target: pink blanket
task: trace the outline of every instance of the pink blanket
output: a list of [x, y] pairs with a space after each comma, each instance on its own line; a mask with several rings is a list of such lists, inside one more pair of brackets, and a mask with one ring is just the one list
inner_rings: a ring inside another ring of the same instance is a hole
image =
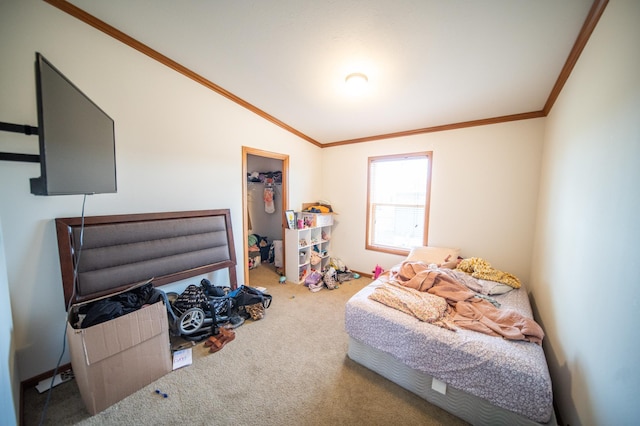
[[513, 310], [497, 308], [487, 301], [478, 297], [464, 285], [445, 273], [436, 269], [430, 269], [422, 262], [405, 261], [389, 271], [389, 280], [410, 288], [429, 293], [444, 298], [453, 310], [453, 321], [457, 326], [491, 335], [500, 336], [512, 340], [523, 340], [541, 344], [544, 334], [540, 326], [532, 319], [526, 317]]

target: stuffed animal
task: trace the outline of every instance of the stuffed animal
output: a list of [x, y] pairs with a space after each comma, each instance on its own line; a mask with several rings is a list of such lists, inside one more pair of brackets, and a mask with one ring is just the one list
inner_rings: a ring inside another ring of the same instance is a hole
[[377, 279], [384, 271], [384, 269], [378, 265], [376, 265], [376, 266], [373, 271], [372, 271], [374, 275], [374, 279]]

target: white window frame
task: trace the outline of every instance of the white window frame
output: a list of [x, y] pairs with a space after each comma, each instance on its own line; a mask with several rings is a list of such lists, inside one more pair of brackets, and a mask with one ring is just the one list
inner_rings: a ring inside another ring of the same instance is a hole
[[431, 173], [433, 166], [433, 156], [431, 151], [371, 157], [368, 158], [368, 175], [367, 198], [366, 239], [365, 249], [395, 254], [407, 255], [412, 247], [408, 244], [400, 245], [386, 244], [376, 241], [374, 233], [376, 228], [374, 225], [376, 208], [383, 203], [376, 203], [373, 194], [374, 189], [373, 174], [373, 167], [375, 163], [385, 161], [396, 161], [411, 160], [417, 158], [425, 158], [428, 163], [425, 185], [425, 195], [424, 204], [417, 203], [415, 204], [385, 203], [384, 204], [391, 207], [396, 206], [403, 208], [419, 208], [424, 207], [423, 230], [424, 230], [421, 243], [426, 246], [428, 241], [428, 232], [430, 201]]

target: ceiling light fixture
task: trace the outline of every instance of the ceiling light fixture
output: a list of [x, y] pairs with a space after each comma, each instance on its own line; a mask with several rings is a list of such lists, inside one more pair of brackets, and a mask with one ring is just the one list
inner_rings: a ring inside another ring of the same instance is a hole
[[351, 96], [360, 97], [365, 94], [367, 90], [368, 82], [368, 77], [363, 73], [356, 72], [358, 73], [352, 73], [346, 76], [345, 80], [346, 86], [346, 93]]
[[345, 78], [345, 82], [350, 85], [359, 86], [364, 86], [367, 82], [368, 84], [368, 78], [365, 74], [361, 73], [351, 73]]

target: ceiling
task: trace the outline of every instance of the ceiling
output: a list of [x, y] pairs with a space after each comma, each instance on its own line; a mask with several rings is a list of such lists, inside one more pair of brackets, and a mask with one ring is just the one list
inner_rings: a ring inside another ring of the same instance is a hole
[[[89, 0], [47, 1], [61, 8], [80, 9], [88, 14], [84, 20], [95, 25], [101, 20], [113, 28], [101, 29], [146, 53], [177, 65], [173, 67], [292, 132], [317, 145], [330, 145], [377, 138], [392, 134], [418, 132], [452, 124], [543, 111], [567, 62], [589, 16], [593, 0], [278, 0], [180, 0]], [[345, 76], [353, 72], [366, 73], [368, 81], [365, 93], [354, 95], [345, 90]]]

